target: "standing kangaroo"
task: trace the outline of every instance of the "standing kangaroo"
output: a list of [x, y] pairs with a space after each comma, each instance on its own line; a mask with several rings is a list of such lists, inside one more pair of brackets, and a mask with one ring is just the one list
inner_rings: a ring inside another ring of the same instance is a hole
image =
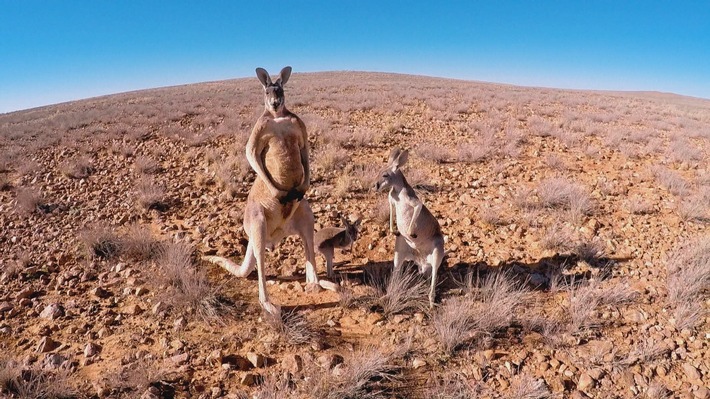
[[[400, 168], [405, 164], [408, 158], [408, 152], [396, 148], [391, 151], [387, 165], [380, 173], [375, 185], [377, 191], [389, 190], [390, 219], [389, 226], [390, 231], [396, 235], [394, 262], [394, 268], [399, 269], [405, 261], [414, 261], [419, 267], [420, 273], [431, 273], [431, 284], [429, 294], [430, 308], [434, 305], [438, 269], [444, 257], [444, 239], [439, 223], [417, 196], [414, 190], [407, 182]], [[398, 232], [395, 231], [395, 217]]]
[[267, 290], [264, 266], [265, 248], [271, 248], [285, 237], [296, 234], [301, 238], [306, 256], [306, 281], [310, 289], [317, 285], [335, 291], [338, 287], [334, 283], [318, 279], [315, 268], [314, 237], [314, 217], [308, 201], [304, 197], [310, 183], [308, 136], [305, 126], [301, 119], [286, 108], [283, 86], [291, 75], [291, 66], [282, 69], [277, 79], [273, 83], [266, 69], [256, 68], [256, 74], [263, 87], [265, 110], [256, 122], [246, 146], [247, 159], [257, 176], [248, 196], [244, 213], [244, 228], [249, 240], [244, 260], [240, 266], [225, 258], [209, 256], [204, 259], [218, 264], [236, 276], [245, 277], [250, 274], [256, 265], [258, 276], [259, 302], [266, 311], [275, 316], [280, 316], [280, 308], [270, 302]]

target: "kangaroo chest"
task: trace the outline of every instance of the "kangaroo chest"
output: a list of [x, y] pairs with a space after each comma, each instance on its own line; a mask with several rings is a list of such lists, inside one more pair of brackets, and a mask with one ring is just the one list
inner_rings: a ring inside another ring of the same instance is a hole
[[267, 122], [267, 129], [268, 133], [265, 138], [267, 141], [263, 155], [265, 167], [270, 176], [277, 187], [284, 190], [288, 190], [301, 184], [305, 175], [301, 158], [301, 150], [305, 145], [299, 124], [293, 118], [287, 117], [276, 118]]

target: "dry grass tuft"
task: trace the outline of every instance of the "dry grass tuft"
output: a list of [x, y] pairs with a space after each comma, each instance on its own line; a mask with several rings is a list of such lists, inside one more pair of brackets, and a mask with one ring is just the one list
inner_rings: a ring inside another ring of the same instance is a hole
[[204, 320], [212, 322], [216, 321], [222, 322], [224, 318], [233, 316], [234, 308], [232, 304], [227, 302], [219, 293], [219, 287], [211, 283], [208, 279], [205, 272], [196, 267], [193, 246], [183, 243], [178, 242], [164, 244], [156, 261], [163, 284], [169, 288], [164, 294], [166, 297], [164, 302], [169, 304], [175, 309], [184, 313], [193, 313]]
[[387, 317], [407, 311], [421, 311], [427, 308], [428, 304], [428, 294], [429, 288], [426, 280], [414, 272], [405, 270], [407, 265], [402, 265], [404, 266], [396, 270], [392, 270], [391, 274], [387, 275], [384, 268], [380, 267], [373, 267], [365, 268], [366, 277], [372, 284], [375, 289], [375, 294], [370, 300], [373, 306], [381, 309]]
[[415, 150], [416, 154], [423, 159], [431, 161], [437, 163], [443, 163], [451, 161], [454, 158], [451, 150], [436, 143], [430, 142], [426, 142], [418, 145]]
[[515, 399], [543, 399], [552, 398], [553, 396], [549, 390], [543, 379], [536, 379], [528, 375], [517, 375], [512, 378], [510, 390], [506, 398]]
[[710, 223], [710, 201], [702, 196], [698, 196], [696, 195], [682, 200], [678, 206], [678, 212], [683, 221], [687, 222]]
[[141, 225], [136, 223], [128, 226], [124, 235], [120, 240], [121, 254], [133, 259], [140, 260], [147, 260], [154, 259], [160, 252], [160, 243], [152, 234], [149, 227]]
[[138, 181], [136, 185], [136, 198], [139, 206], [144, 209], [149, 210], [154, 209], [160, 211], [166, 210], [168, 206], [165, 188], [155, 183], [144, 175]]
[[627, 210], [633, 214], [638, 215], [647, 215], [655, 213], [655, 209], [653, 201], [639, 195], [635, 195], [626, 201], [625, 205]]
[[690, 185], [680, 174], [665, 167], [661, 166], [655, 166], [650, 169], [653, 175], [659, 183], [673, 194], [677, 196], [686, 196], [690, 190]]
[[149, 157], [141, 155], [134, 158], [134, 166], [136, 171], [140, 174], [154, 174], [160, 171], [160, 166], [157, 161]]
[[318, 333], [312, 328], [303, 314], [298, 312], [295, 309], [290, 311], [285, 311], [278, 317], [265, 312], [264, 316], [267, 323], [287, 342], [292, 345], [299, 345], [309, 343], [318, 337]]
[[403, 355], [404, 348], [400, 347], [392, 349], [381, 348], [370, 346], [354, 351], [343, 363], [344, 367], [337, 373], [325, 373], [319, 369], [311, 370], [308, 387], [300, 387], [302, 391], [317, 399], [332, 399], [353, 398], [364, 399], [391, 398], [392, 394], [400, 391], [402, 387], [401, 366], [397, 365], [395, 360]]
[[315, 166], [323, 172], [325, 173], [342, 168], [346, 164], [349, 159], [348, 152], [341, 147], [329, 144], [321, 147], [320, 151], [317, 152], [315, 159]]
[[87, 250], [90, 257], [94, 257], [104, 259], [109, 259], [118, 256], [121, 252], [122, 241], [119, 237], [109, 226], [101, 224], [97, 224], [81, 231], [78, 236], [79, 240], [83, 243]]
[[34, 399], [38, 398], [49, 399], [59, 399], [76, 397], [77, 393], [75, 389], [70, 382], [70, 373], [67, 369], [63, 367], [53, 370], [36, 366], [30, 368], [22, 366], [19, 362], [5, 359], [0, 359], [0, 396], [21, 399]]
[[694, 328], [702, 322], [706, 314], [703, 302], [710, 287], [710, 237], [706, 237], [687, 243], [670, 254], [667, 266], [667, 279], [666, 284], [668, 292], [668, 301], [670, 305], [675, 307], [674, 316], [676, 327], [680, 330], [687, 328]]
[[423, 393], [423, 397], [429, 399], [474, 399], [482, 397], [482, 387], [475, 382], [471, 381], [460, 375], [448, 373], [440, 377], [434, 374], [429, 379]]
[[563, 178], [552, 178], [541, 182], [538, 187], [537, 191], [540, 207], [559, 208], [569, 211], [573, 215], [590, 215], [594, 208], [594, 204], [587, 190], [582, 186]]
[[492, 334], [496, 330], [509, 325], [513, 319], [515, 309], [523, 300], [527, 292], [524, 285], [514, 281], [511, 275], [507, 272], [493, 272], [481, 280], [470, 273], [466, 276], [465, 289], [470, 293], [466, 296], [461, 298], [451, 298], [431, 316], [431, 322], [436, 336], [447, 354], [451, 354], [465, 344], [470, 342], [478, 337]]
[[33, 188], [22, 187], [17, 189], [16, 198], [16, 206], [19, 212], [23, 214], [30, 214], [42, 209], [44, 202], [43, 197], [41, 192]]
[[83, 179], [88, 177], [94, 170], [91, 162], [88, 158], [82, 157], [75, 160], [68, 161], [60, 165], [60, 169], [63, 174], [68, 177], [76, 179]]

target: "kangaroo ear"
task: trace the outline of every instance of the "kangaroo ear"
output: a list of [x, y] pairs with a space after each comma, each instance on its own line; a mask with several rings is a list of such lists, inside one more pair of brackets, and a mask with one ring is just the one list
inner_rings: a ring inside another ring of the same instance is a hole
[[401, 151], [399, 148], [393, 148], [390, 153], [388, 160], [389, 165], [390, 164], [392, 164], [395, 162], [399, 155]]
[[393, 163], [393, 169], [397, 169], [403, 166], [407, 162], [409, 153], [407, 149], [403, 151], [399, 152], [396, 158]]
[[259, 80], [264, 87], [265, 87], [269, 86], [272, 82], [270, 77], [268, 73], [265, 69], [261, 68], [256, 68], [256, 74]]
[[275, 82], [276, 84], [280, 84], [282, 86], [286, 84], [290, 77], [292, 70], [293, 69], [289, 66], [285, 66], [281, 71], [279, 75], [279, 76]]

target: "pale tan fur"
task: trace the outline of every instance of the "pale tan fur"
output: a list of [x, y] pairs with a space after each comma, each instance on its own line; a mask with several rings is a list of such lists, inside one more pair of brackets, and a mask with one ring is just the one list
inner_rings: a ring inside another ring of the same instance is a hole
[[[444, 238], [437, 220], [426, 207], [417, 196], [413, 188], [409, 185], [400, 169], [406, 162], [408, 158], [408, 151], [393, 149], [390, 155], [387, 166], [380, 172], [375, 188], [379, 191], [389, 189], [388, 199], [390, 207], [390, 232], [396, 235], [394, 262], [395, 269], [399, 269], [405, 261], [414, 261], [419, 267], [420, 273], [431, 274], [431, 283], [429, 295], [430, 306], [434, 306], [438, 269], [444, 257]], [[395, 221], [398, 230], [395, 232]]]
[[308, 189], [310, 182], [308, 137], [305, 125], [300, 118], [286, 109], [282, 87], [290, 77], [291, 67], [285, 67], [273, 84], [266, 70], [257, 67], [257, 75], [265, 90], [265, 110], [254, 126], [246, 147], [247, 158], [257, 177], [248, 195], [244, 216], [244, 228], [249, 240], [244, 260], [240, 267], [228, 259], [217, 257], [204, 257], [209, 261], [220, 265], [233, 274], [243, 278], [249, 275], [256, 265], [258, 276], [259, 302], [266, 311], [275, 315], [280, 315], [280, 308], [270, 302], [266, 286], [264, 267], [265, 250], [279, 243], [284, 237], [295, 234], [301, 238], [306, 256], [306, 281], [310, 287], [317, 285], [330, 290], [337, 290], [337, 286], [329, 281], [319, 280], [315, 268], [314, 239], [314, 218], [309, 203], [303, 196]]

